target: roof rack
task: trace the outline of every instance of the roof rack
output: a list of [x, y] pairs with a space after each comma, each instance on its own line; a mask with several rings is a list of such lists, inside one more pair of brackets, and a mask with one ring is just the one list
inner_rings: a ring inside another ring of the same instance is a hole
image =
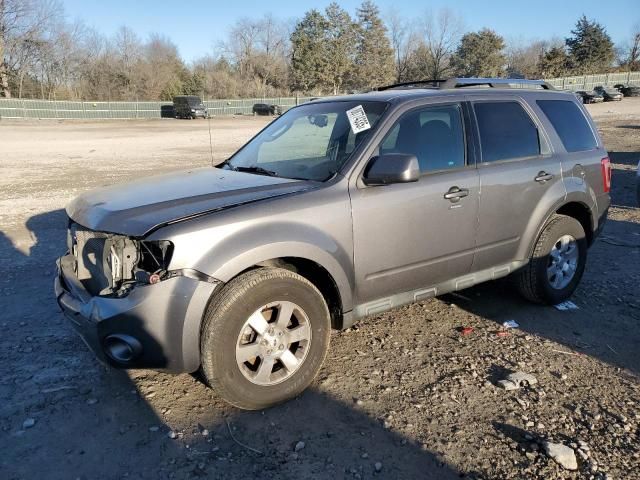
[[378, 87], [374, 90], [381, 91], [400, 88], [439, 88], [442, 83], [447, 80], [419, 80], [417, 81], [405, 82], [399, 83]]
[[375, 90], [381, 91], [402, 88], [451, 89], [468, 87], [485, 86], [495, 88], [538, 88], [546, 90], [554, 90], [553, 86], [543, 80], [531, 80], [515, 78], [451, 78], [444, 80], [424, 80], [400, 83], [379, 87]]

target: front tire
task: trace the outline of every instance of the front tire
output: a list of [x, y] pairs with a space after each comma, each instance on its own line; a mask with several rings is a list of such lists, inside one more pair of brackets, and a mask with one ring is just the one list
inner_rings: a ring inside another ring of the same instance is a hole
[[238, 408], [256, 410], [272, 406], [297, 396], [308, 387], [320, 370], [328, 349], [331, 324], [327, 305], [320, 291], [305, 278], [291, 271], [277, 268], [260, 268], [241, 275], [229, 282], [211, 302], [205, 315], [201, 340], [201, 369], [206, 382], [225, 400]]
[[587, 257], [587, 244], [585, 232], [580, 222], [569, 216], [554, 214], [544, 227], [536, 243], [528, 264], [517, 275], [517, 285], [520, 292], [526, 299], [536, 303], [555, 305], [569, 298], [577, 287], [583, 274]]

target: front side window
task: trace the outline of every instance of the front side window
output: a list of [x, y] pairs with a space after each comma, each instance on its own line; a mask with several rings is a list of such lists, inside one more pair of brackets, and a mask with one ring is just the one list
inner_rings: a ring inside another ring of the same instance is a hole
[[514, 101], [503, 101], [501, 102], [479, 102], [474, 104], [480, 139], [483, 163], [536, 156], [540, 155], [540, 144], [537, 126], [519, 103]]
[[597, 143], [594, 134], [581, 110], [574, 102], [565, 100], [538, 100], [537, 103], [553, 126], [561, 140], [567, 152], [575, 152], [591, 150], [597, 148]]
[[[334, 101], [336, 102], [312, 102], [289, 110], [268, 126], [226, 162], [224, 168], [290, 178], [323, 181], [331, 177], [340, 170], [350, 157], [355, 148], [367, 138], [388, 106], [387, 102]], [[347, 113], [361, 106], [370, 128], [362, 129], [354, 128]]]
[[412, 111], [405, 113], [386, 135], [380, 145], [380, 155], [387, 153], [397, 153], [412, 154], [416, 156], [422, 173], [462, 167], [465, 163], [465, 149], [464, 132], [461, 109], [459, 105], [434, 106]]

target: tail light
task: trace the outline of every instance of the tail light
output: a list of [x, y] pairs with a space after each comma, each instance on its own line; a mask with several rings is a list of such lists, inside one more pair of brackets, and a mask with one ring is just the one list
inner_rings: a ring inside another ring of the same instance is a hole
[[609, 193], [611, 186], [611, 166], [610, 159], [607, 157], [601, 159], [601, 172], [603, 184], [604, 193]]

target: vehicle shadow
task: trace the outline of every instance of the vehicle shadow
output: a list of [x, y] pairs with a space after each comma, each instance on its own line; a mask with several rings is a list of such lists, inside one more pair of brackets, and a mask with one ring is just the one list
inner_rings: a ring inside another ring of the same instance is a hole
[[[613, 206], [625, 208], [631, 207], [632, 208], [638, 207], [637, 190], [637, 170], [635, 168], [640, 160], [640, 152], [627, 152], [613, 151], [609, 153], [609, 157], [613, 165], [612, 174], [612, 181], [611, 198]], [[619, 168], [620, 164], [624, 168]]]
[[[306, 478], [416, 478], [435, 479], [478, 478], [476, 472], [460, 472], [442, 461], [442, 457], [399, 432], [389, 430], [355, 403], [344, 403], [313, 387], [295, 400], [262, 412], [243, 412], [225, 404], [190, 375], [173, 376], [149, 371], [121, 371], [100, 365], [60, 312], [53, 294], [55, 259], [65, 250], [66, 214], [60, 209], [30, 217], [25, 223], [34, 244], [25, 251], [15, 247], [16, 230], [0, 231], [0, 297], [12, 300], [2, 304], [0, 323], [5, 333], [0, 351], [1, 378], [0, 391], [0, 448], [3, 453], [0, 463], [3, 478], [153, 478], [189, 478], [200, 477], [225, 479]], [[32, 428], [23, 426], [24, 419], [34, 419]], [[295, 445], [302, 440], [306, 447], [295, 452]]]
[[520, 296], [511, 277], [481, 284], [455, 294], [444, 295], [441, 299], [473, 314], [496, 322], [498, 330], [506, 320], [516, 320], [521, 330], [558, 343], [570, 349], [628, 370], [636, 375], [640, 375], [640, 358], [637, 354], [637, 325], [640, 318], [640, 304], [631, 292], [637, 291], [638, 274], [637, 267], [640, 263], [640, 236], [632, 234], [635, 229], [640, 234], [639, 226], [630, 222], [608, 220], [603, 233], [589, 250], [586, 269], [581, 282], [571, 299], [579, 308], [575, 310], [561, 311], [554, 307], [532, 304]]

